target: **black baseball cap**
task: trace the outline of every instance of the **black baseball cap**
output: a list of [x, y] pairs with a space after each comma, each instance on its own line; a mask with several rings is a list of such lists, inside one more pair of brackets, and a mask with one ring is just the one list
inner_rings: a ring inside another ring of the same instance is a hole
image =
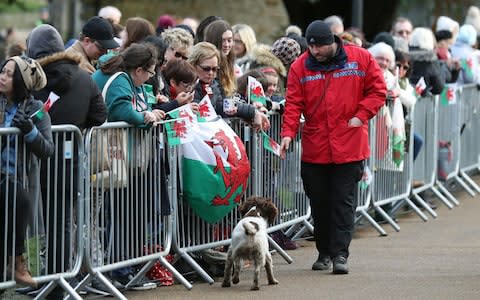
[[107, 49], [111, 49], [118, 48], [119, 44], [114, 40], [113, 31], [112, 25], [107, 20], [97, 16], [96, 16], [89, 19], [84, 25], [82, 29], [82, 34], [85, 36], [97, 41], [103, 48]]

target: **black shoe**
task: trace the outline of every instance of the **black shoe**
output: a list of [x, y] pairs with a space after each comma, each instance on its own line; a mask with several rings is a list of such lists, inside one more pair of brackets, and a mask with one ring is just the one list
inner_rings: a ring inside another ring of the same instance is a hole
[[336, 256], [333, 260], [333, 274], [348, 274], [349, 271], [348, 270], [347, 258], [343, 256]]
[[317, 260], [312, 266], [312, 270], [328, 270], [331, 266], [332, 261], [331, 260], [329, 256], [319, 255], [318, 259]]

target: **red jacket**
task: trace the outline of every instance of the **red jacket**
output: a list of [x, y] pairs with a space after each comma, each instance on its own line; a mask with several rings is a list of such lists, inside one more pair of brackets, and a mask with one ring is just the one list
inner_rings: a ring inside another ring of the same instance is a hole
[[[340, 42], [339, 46], [344, 48], [346, 55], [346, 63], [342, 65], [335, 65], [333, 70], [325, 71], [314, 71], [307, 69], [306, 64], [309, 54], [309, 50], [300, 56], [292, 65], [289, 71], [287, 86], [286, 103], [281, 136], [294, 138], [298, 130], [301, 113], [306, 118], [302, 132], [302, 161], [312, 163], [333, 163], [337, 164], [363, 160], [369, 157], [370, 153], [368, 133], [368, 122], [385, 102], [386, 94], [386, 87], [381, 70], [375, 60], [365, 49], [352, 45], [344, 45]], [[360, 127], [348, 127], [348, 121], [354, 116], [358, 117], [364, 124]], [[326, 83], [328, 83], [328, 87], [324, 94]]]

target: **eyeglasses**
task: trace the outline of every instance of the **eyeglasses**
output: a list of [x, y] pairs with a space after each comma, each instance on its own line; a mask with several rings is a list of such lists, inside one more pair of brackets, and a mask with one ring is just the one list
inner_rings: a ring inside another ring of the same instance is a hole
[[149, 69], [144, 70], [151, 76], [149, 77], [152, 77], [156, 75], [156, 72], [148, 70]]
[[0, 72], [1, 75], [5, 75], [9, 78], [12, 78], [14, 73], [15, 72], [6, 68], [3, 68]]
[[406, 71], [408, 71], [410, 67], [408, 66], [410, 65], [397, 64], [396, 66], [399, 68], [401, 68]]
[[199, 66], [202, 70], [206, 72], [210, 72], [211, 71], [215, 73], [216, 71], [217, 73], [219, 69], [218, 65], [217, 67], [203, 66], [199, 65]]
[[177, 51], [175, 51], [174, 54], [175, 57], [178, 58], [182, 58], [184, 60], [188, 60], [188, 56], [186, 56], [183, 54]]

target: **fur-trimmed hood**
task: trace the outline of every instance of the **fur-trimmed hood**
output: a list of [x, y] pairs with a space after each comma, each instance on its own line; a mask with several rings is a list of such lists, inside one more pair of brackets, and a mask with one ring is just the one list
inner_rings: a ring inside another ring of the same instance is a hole
[[48, 56], [46, 56], [40, 59], [38, 59], [38, 61], [42, 67], [45, 67], [53, 63], [55, 63], [59, 61], [70, 61], [70, 63], [78, 65], [80, 63], [81, 59], [81, 55], [75, 53], [59, 52]]
[[409, 55], [411, 59], [411, 60], [418, 61], [433, 61], [438, 60], [437, 56], [435, 52], [431, 50], [427, 50], [421, 49], [417, 47], [410, 47], [409, 51]]
[[261, 67], [266, 67], [266, 66], [274, 68], [282, 77], [286, 77], [287, 71], [285, 67], [279, 58], [278, 58], [271, 52], [269, 47], [261, 44], [257, 44], [252, 50], [249, 55], [250, 65], [250, 69]]

